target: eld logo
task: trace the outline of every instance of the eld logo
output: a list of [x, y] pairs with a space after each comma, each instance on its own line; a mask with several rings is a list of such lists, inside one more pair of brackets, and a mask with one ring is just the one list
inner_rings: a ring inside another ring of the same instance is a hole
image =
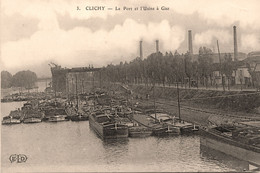
[[14, 154], [10, 156], [9, 159], [12, 164], [14, 162], [19, 163], [26, 162], [27, 160], [27, 156], [23, 154]]

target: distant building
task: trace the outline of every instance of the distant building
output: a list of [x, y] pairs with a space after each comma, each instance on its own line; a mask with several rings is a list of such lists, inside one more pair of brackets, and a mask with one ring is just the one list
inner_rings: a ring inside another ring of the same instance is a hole
[[66, 93], [70, 95], [74, 95], [83, 93], [90, 92], [93, 87], [97, 86], [97, 79], [99, 82], [99, 78], [98, 80], [96, 76], [95, 78], [94, 72], [100, 70], [97, 68], [88, 68], [82, 67], [84, 68], [75, 68], [69, 69], [66, 75]]
[[57, 92], [62, 92], [66, 91], [66, 75], [68, 71], [68, 69], [64, 68], [53, 63], [52, 63], [54, 66], [55, 67], [51, 67], [52, 79], [52, 89]]
[[256, 79], [255, 84], [256, 82], [256, 87], [260, 88], [260, 63], [258, 63], [255, 68], [254, 70], [255, 74], [255, 79], [256, 77], [255, 81]]
[[250, 68], [252, 75], [253, 75], [255, 76], [251, 76], [252, 80], [252, 81], [256, 86], [257, 87], [259, 88], [260, 86], [260, 51], [253, 51], [255, 52], [251, 52], [247, 55], [249, 56], [244, 60], [244, 64], [247, 64], [248, 68]]
[[67, 68], [63, 68], [53, 63], [51, 64], [55, 65], [51, 67], [52, 79], [52, 89], [57, 92], [60, 92], [67, 95], [67, 96], [72, 95], [88, 92], [90, 92], [90, 89], [94, 87], [95, 81], [100, 80], [99, 78], [95, 79], [95, 77], [94, 73], [100, 70], [100, 68], [86, 67], [73, 68], [69, 69]]
[[260, 51], [254, 51], [256, 52], [252, 52], [248, 53], [248, 55], [246, 59], [245, 58], [244, 62], [250, 64], [250, 66], [254, 66], [259, 63], [260, 63]]
[[[238, 53], [237, 56], [238, 61], [233, 62], [236, 64], [236, 69], [234, 69], [231, 79], [231, 85], [235, 85], [233, 84], [239, 85], [243, 84], [241, 85], [251, 86], [253, 82], [259, 78], [258, 83], [260, 82], [260, 51], [256, 51], [258, 52], [251, 52], [247, 55], [244, 53]], [[214, 70], [213, 73], [214, 82], [217, 84], [221, 85], [222, 83], [221, 75], [218, 66], [218, 69]], [[219, 59], [217, 55], [215, 54], [213, 54], [213, 62], [219, 64]], [[255, 73], [258, 77], [255, 78], [257, 79], [252, 78], [252, 77], [249, 71], [251, 70], [251, 71], [255, 71]], [[225, 53], [222, 53], [221, 56], [221, 60], [224, 60]], [[225, 84], [227, 84], [227, 80], [224, 74], [223, 75], [223, 76], [225, 80]], [[234, 54], [230, 52], [231, 56], [234, 56]], [[259, 71], [258, 69], [259, 67]]]
[[[247, 58], [247, 54], [246, 53], [238, 52], [237, 55], [237, 60], [240, 61], [245, 60]], [[213, 63], [219, 63], [219, 54], [217, 53], [213, 53], [212, 56]], [[224, 53], [220, 53], [221, 60], [223, 63], [225, 56], [225, 54], [229, 55], [230, 54], [232, 58], [233, 56], [234, 58], [234, 53]], [[193, 59], [194, 61], [198, 61], [199, 54], [193, 54]]]
[[248, 67], [245, 65], [237, 67], [237, 69], [235, 71], [235, 84], [248, 85], [246, 86], [251, 85], [252, 79], [252, 78], [248, 70]]

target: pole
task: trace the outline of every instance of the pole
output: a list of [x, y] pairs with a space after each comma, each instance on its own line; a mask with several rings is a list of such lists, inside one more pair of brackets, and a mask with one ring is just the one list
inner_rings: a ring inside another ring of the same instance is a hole
[[74, 83], [73, 79], [74, 79], [72, 75], [72, 93], [73, 99], [71, 100], [74, 100]]
[[156, 108], [155, 95], [155, 90], [154, 92], [155, 88], [154, 90], [155, 86], [154, 84], [153, 87], [153, 91], [154, 101], [154, 105], [155, 119], [155, 123], [157, 118], [156, 112]]
[[154, 101], [154, 105], [155, 119], [155, 124], [156, 122], [157, 116], [156, 111], [156, 107], [155, 94], [155, 84], [154, 77], [154, 73], [152, 73], [153, 81], [153, 93]]
[[222, 70], [222, 65], [221, 60], [219, 47], [218, 40], [217, 41], [217, 45], [219, 58], [220, 68], [220, 73], [222, 82], [223, 90], [224, 91], [225, 91], [224, 80]]
[[84, 94], [84, 80], [82, 80], [82, 94]]
[[55, 83], [55, 102], [56, 100], [56, 94], [57, 84], [57, 80]]
[[127, 99], [126, 102], [126, 106], [128, 106], [128, 102], [129, 98], [128, 97], [128, 93], [126, 89], [126, 95]]
[[93, 77], [92, 79], [93, 91], [94, 89], [94, 72], [92, 72]]
[[78, 103], [79, 105], [78, 100], [78, 96], [77, 83], [77, 73], [76, 75], [76, 97], [77, 107], [77, 112], [78, 110], [79, 106]]
[[100, 69], [99, 74], [100, 86], [100, 90], [101, 88], [101, 71]]
[[66, 79], [67, 83], [67, 98], [69, 102], [69, 85], [68, 74]]
[[177, 92], [178, 106], [178, 112], [179, 120], [181, 123], [180, 110], [180, 102], [179, 93], [178, 80], [177, 82]]
[[[46, 88], [47, 89], [47, 79], [45, 80]], [[47, 91], [48, 90], [46, 90], [46, 91]]]

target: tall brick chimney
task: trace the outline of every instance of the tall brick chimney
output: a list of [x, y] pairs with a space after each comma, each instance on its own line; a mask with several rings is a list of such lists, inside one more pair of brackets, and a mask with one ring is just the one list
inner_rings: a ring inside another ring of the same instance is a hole
[[237, 60], [238, 51], [237, 44], [237, 39], [236, 26], [233, 26], [233, 30], [234, 40], [234, 56], [233, 61], [236, 60]]
[[192, 41], [192, 32], [190, 29], [188, 32], [188, 43], [189, 53], [192, 54], [193, 54], [193, 50]]
[[142, 39], [140, 42], [140, 58], [143, 58], [143, 54], [142, 45]]
[[156, 53], [159, 53], [159, 40], [156, 40]]

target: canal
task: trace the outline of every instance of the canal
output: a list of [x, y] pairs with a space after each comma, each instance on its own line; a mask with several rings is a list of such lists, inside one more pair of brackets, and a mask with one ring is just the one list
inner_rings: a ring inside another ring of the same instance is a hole
[[[116, 140], [102, 141], [89, 127], [89, 121], [78, 122], [66, 121], [68, 122], [50, 123], [44, 122], [36, 124], [3, 125], [1, 129], [2, 153], [1, 155], [2, 167], [7, 170], [14, 169], [22, 170], [28, 168], [31, 170], [40, 168], [46, 171], [52, 171], [58, 168], [66, 171], [71, 169], [81, 171], [102, 171], [111, 172], [120, 171], [156, 171], [212, 171], [240, 171], [247, 168], [247, 164], [242, 161], [233, 158], [224, 154], [211, 150], [200, 145], [200, 135], [170, 137], [158, 138], [159, 137], [137, 138], [129, 138], [125, 140]], [[8, 115], [10, 111], [18, 108], [22, 106], [23, 102], [14, 102], [10, 103], [1, 103], [1, 117]], [[25, 163], [11, 163], [9, 157], [13, 154], [25, 154], [28, 158]]]

